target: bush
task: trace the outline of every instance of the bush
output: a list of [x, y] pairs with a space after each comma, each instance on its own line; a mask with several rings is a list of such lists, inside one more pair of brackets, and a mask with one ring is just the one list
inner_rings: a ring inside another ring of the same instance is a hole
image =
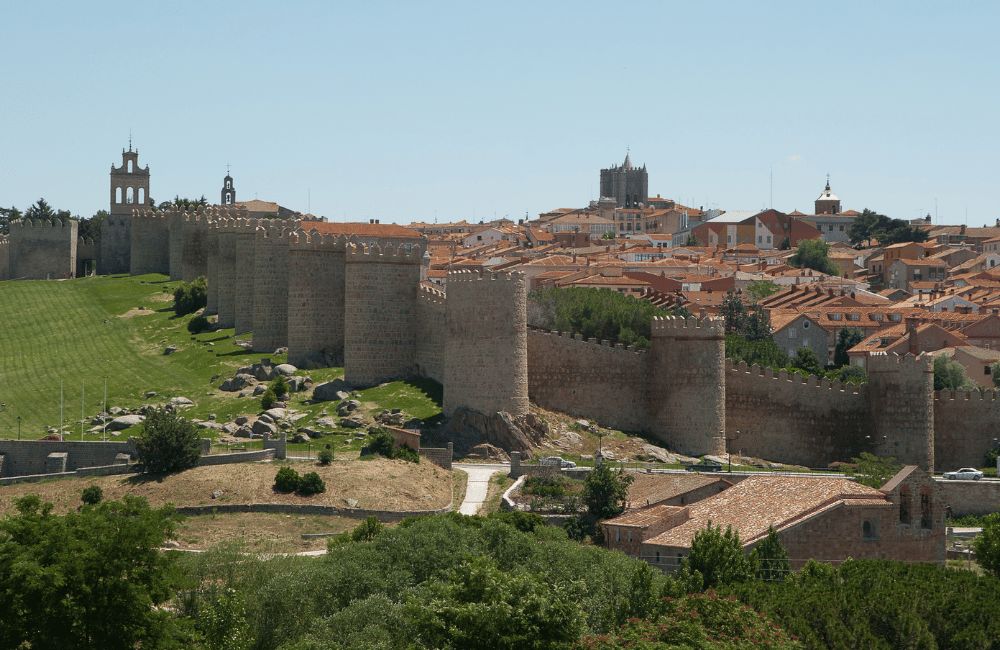
[[384, 526], [375, 516], [368, 516], [362, 524], [358, 526], [352, 531], [350, 536], [352, 541], [370, 541], [379, 535], [384, 530]]
[[1000, 577], [1000, 514], [994, 513], [983, 518], [981, 534], [977, 536], [973, 542], [973, 549], [976, 555], [976, 560], [983, 569], [996, 577]]
[[628, 488], [634, 480], [633, 476], [621, 470], [617, 471], [612, 470], [607, 463], [603, 463], [589, 472], [585, 480], [582, 498], [591, 516], [598, 519], [605, 519], [615, 517], [623, 512], [628, 494]]
[[558, 498], [566, 495], [566, 489], [565, 480], [561, 477], [533, 476], [526, 479], [522, 488], [523, 494], [534, 495], [544, 497]]
[[283, 375], [279, 375], [273, 379], [269, 387], [273, 394], [278, 397], [286, 395], [289, 393], [289, 386], [286, 379]]
[[299, 489], [302, 478], [296, 470], [288, 466], [282, 466], [278, 471], [276, 475], [273, 488], [278, 492], [287, 493], [295, 492]]
[[387, 429], [380, 427], [376, 427], [369, 430], [369, 439], [366, 445], [361, 449], [361, 456], [379, 455], [391, 459], [398, 459], [405, 460], [410, 462], [419, 463], [419, 453], [404, 445], [400, 446], [395, 446], [395, 441], [392, 435]]
[[317, 472], [309, 472], [301, 476], [296, 493], [301, 496], [309, 496], [320, 493], [325, 492], [325, 484]]
[[190, 320], [187, 325], [187, 328], [190, 333], [195, 334], [201, 333], [212, 329], [212, 325], [206, 317], [202, 315], [197, 315]]
[[326, 466], [331, 464], [334, 459], [334, 454], [332, 450], [328, 449], [324, 449], [319, 452], [318, 456], [318, 460], [321, 465]]
[[263, 410], [267, 410], [273, 407], [277, 401], [277, 397], [272, 389], [268, 388], [263, 394], [261, 398], [261, 406]]
[[81, 496], [81, 501], [87, 505], [95, 505], [101, 502], [103, 498], [103, 492], [101, 487], [97, 485], [90, 485], [83, 489]]
[[754, 571], [750, 560], [744, 554], [738, 533], [728, 525], [724, 533], [720, 526], [713, 526], [710, 521], [706, 528], [697, 532], [692, 541], [690, 554], [684, 560], [683, 571], [698, 572], [702, 576], [704, 588], [713, 588], [717, 586], [749, 581], [754, 578]]
[[149, 413], [145, 421], [142, 434], [137, 438], [136, 447], [139, 460], [145, 472], [159, 474], [180, 471], [193, 467], [197, 464], [201, 454], [201, 441], [196, 428], [192, 423], [173, 412], [158, 409]]
[[207, 282], [204, 277], [200, 277], [189, 283], [185, 283], [176, 288], [174, 292], [174, 310], [176, 315], [180, 316], [195, 312], [207, 305]]

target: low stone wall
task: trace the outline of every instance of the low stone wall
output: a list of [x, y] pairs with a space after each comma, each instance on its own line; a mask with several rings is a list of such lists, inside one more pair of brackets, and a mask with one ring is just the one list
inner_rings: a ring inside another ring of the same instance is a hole
[[1000, 512], [1000, 481], [960, 481], [936, 479], [941, 491], [942, 501], [951, 508], [952, 516], [973, 515], [981, 515]]
[[4, 458], [0, 476], [5, 477], [47, 474], [49, 467], [49, 455], [54, 454], [66, 453], [65, 471], [73, 471], [79, 469], [117, 464], [116, 459], [119, 454], [135, 455], [134, 448], [131, 442], [70, 441], [8, 440], [0, 440], [0, 455]]
[[203, 456], [199, 458], [198, 466], [207, 466], [248, 462], [271, 460], [275, 458], [276, 453], [274, 449], [264, 449], [241, 452], [236, 452], [208, 455]]
[[429, 461], [445, 469], [451, 470], [453, 458], [453, 443], [449, 442], [446, 448], [420, 448], [419, 455]]
[[395, 522], [411, 517], [424, 516], [447, 513], [452, 510], [453, 505], [450, 501], [447, 506], [438, 509], [428, 510], [393, 511], [353, 508], [306, 504], [274, 504], [268, 503], [246, 504], [224, 504], [197, 506], [187, 506], [175, 508], [179, 514], [188, 516], [214, 514], [259, 513], [314, 515], [338, 516], [361, 519], [373, 516], [383, 522]]

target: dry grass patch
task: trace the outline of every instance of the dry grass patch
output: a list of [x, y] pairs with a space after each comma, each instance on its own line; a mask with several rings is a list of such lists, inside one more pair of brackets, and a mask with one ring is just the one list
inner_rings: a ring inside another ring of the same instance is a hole
[[[12, 511], [14, 499], [27, 494], [36, 494], [55, 505], [56, 512], [65, 512], [80, 506], [80, 494], [84, 487], [95, 483], [102, 488], [105, 499], [119, 499], [128, 494], [143, 496], [154, 506], [170, 503], [176, 506], [258, 503], [308, 504], [398, 511], [438, 509], [448, 505], [452, 490], [452, 473], [426, 461], [418, 464], [380, 458], [368, 461], [338, 461], [325, 467], [313, 462], [288, 462], [300, 473], [316, 471], [326, 483], [326, 492], [309, 497], [274, 492], [272, 488], [275, 475], [282, 463], [247, 463], [202, 467], [159, 478], [132, 475], [64, 479], [0, 487], [0, 513]], [[217, 489], [224, 493], [217, 500], [210, 497]]]
[[352, 530], [362, 522], [358, 520], [343, 517], [256, 513], [239, 513], [234, 514], [204, 515], [185, 518], [178, 528], [175, 538], [181, 549], [206, 550], [221, 544], [237, 542], [247, 551], [265, 553], [291, 553], [326, 549], [327, 538], [302, 539], [302, 534], [317, 533], [339, 533]]

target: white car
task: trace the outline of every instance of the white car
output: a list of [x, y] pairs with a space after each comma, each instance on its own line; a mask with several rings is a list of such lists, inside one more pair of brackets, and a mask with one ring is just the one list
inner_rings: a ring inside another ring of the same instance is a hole
[[562, 469], [571, 469], [576, 467], [576, 463], [562, 458], [559, 456], [549, 456], [551, 457], [546, 457], [539, 460], [539, 465], [558, 467]]
[[983, 476], [983, 472], [973, 468], [962, 468], [956, 471], [947, 472], [943, 475], [945, 479], [956, 480], [980, 480]]

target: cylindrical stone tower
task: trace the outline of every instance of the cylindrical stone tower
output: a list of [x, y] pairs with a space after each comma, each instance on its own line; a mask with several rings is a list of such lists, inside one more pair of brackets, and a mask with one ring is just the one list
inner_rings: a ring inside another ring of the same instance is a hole
[[415, 367], [415, 340], [418, 294], [422, 252], [418, 246], [398, 245], [386, 245], [384, 249], [375, 244], [369, 246], [349, 244], [346, 251], [344, 351], [345, 380], [350, 384], [358, 386], [369, 386], [388, 380], [413, 375]]
[[218, 295], [218, 325], [223, 328], [234, 327], [236, 291], [235, 285], [237, 272], [236, 263], [236, 247], [237, 231], [236, 220], [222, 220], [217, 230], [218, 253], [216, 257], [217, 261]]
[[689, 455], [725, 454], [725, 362], [724, 323], [721, 319], [662, 317], [653, 320], [650, 359], [651, 380], [647, 397], [650, 416], [650, 433], [673, 450]]
[[320, 367], [342, 363], [344, 354], [344, 316], [345, 256], [346, 238], [297, 231], [288, 236], [287, 267], [287, 341], [289, 362], [300, 367]]
[[883, 352], [869, 355], [867, 360], [868, 382], [867, 390], [873, 426], [873, 439], [874, 453], [880, 456], [891, 456], [901, 463], [917, 465], [931, 473], [934, 468], [934, 422], [933, 367], [932, 358], [926, 355], [901, 357], [895, 354], [889, 355]]
[[262, 220], [256, 231], [253, 261], [254, 289], [253, 310], [253, 347], [254, 351], [269, 352], [288, 344], [288, 311], [289, 295], [288, 272], [288, 221]]
[[174, 281], [183, 280], [184, 225], [188, 215], [181, 207], [167, 209], [166, 214], [169, 230], [169, 271], [170, 279]]
[[524, 276], [519, 273], [481, 275], [472, 271], [448, 273], [446, 288], [446, 309], [447, 331], [445, 346], [444, 412], [450, 416], [460, 406], [488, 415], [502, 410], [516, 416], [528, 414], [527, 334], [527, 294]]
[[254, 328], [253, 318], [254, 314], [254, 252], [256, 235], [257, 219], [238, 219], [237, 222], [240, 226], [236, 234], [235, 253], [235, 261], [236, 265], [235, 276], [234, 327], [236, 334], [251, 332]]

